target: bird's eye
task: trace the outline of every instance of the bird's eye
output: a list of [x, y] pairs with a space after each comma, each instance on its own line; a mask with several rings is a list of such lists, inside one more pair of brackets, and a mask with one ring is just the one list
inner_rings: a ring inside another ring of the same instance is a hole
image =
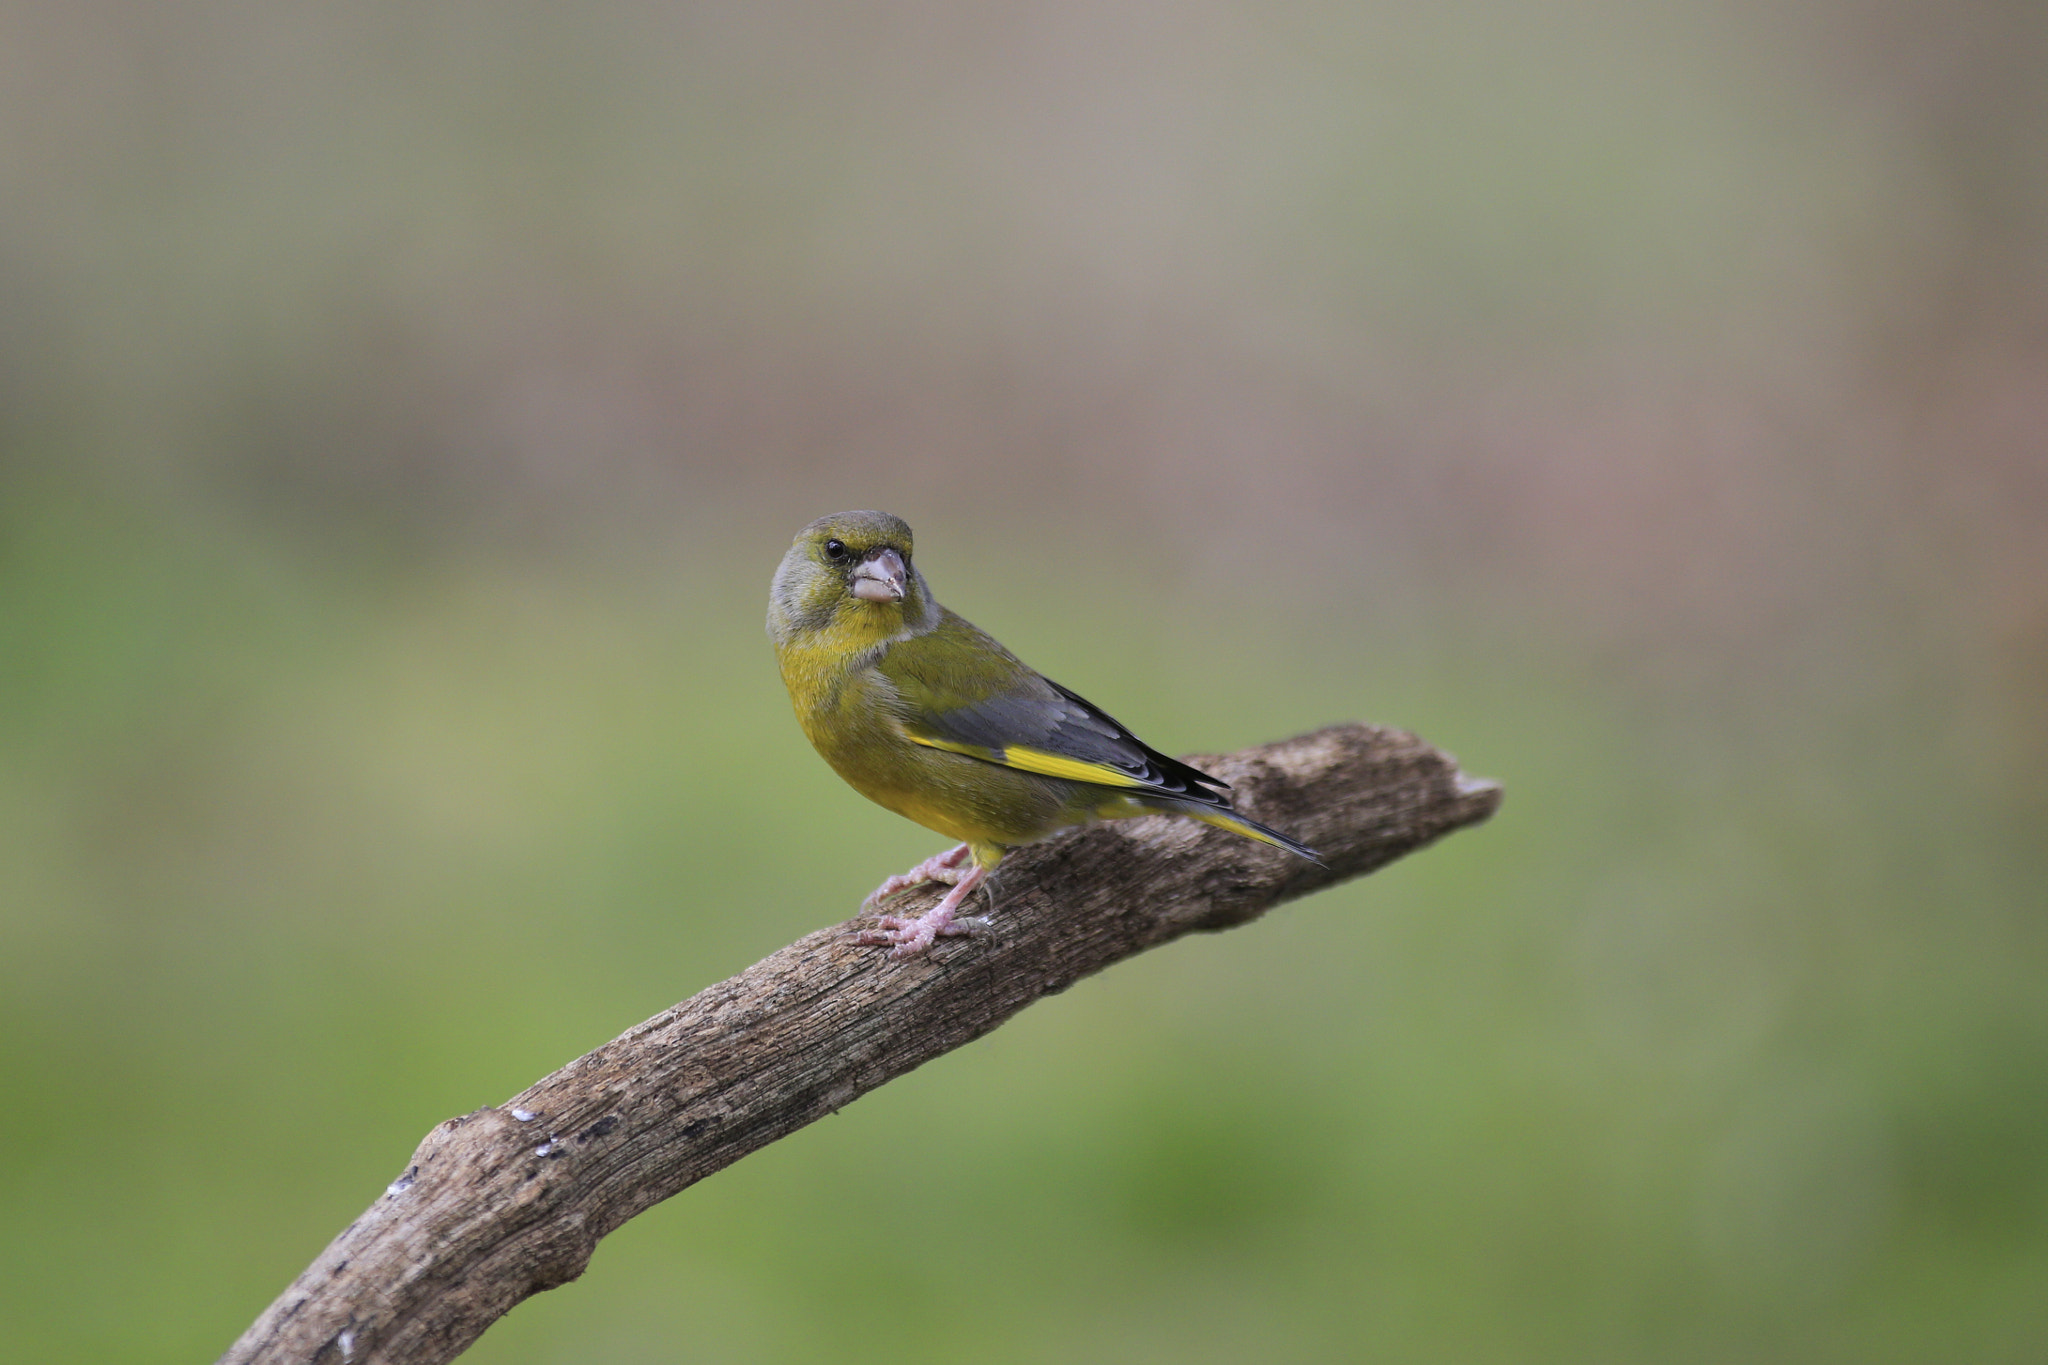
[[847, 554], [847, 548], [842, 541], [835, 538], [826, 540], [823, 548], [827, 557], [835, 561], [844, 559]]

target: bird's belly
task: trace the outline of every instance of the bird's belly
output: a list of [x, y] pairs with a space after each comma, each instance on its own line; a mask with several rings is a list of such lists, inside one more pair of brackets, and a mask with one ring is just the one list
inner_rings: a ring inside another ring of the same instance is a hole
[[1034, 842], [1062, 828], [1089, 819], [1089, 811], [1075, 808], [1076, 784], [1016, 770], [971, 757], [925, 747], [900, 738], [884, 750], [865, 744], [843, 754], [820, 747], [820, 752], [851, 786], [882, 806], [949, 837], [966, 842], [1013, 846]]

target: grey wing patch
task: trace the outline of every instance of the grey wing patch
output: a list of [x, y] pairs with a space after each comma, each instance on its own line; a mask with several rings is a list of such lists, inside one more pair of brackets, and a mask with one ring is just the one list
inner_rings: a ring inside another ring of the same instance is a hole
[[1013, 751], [1026, 750], [1082, 764], [1102, 765], [1115, 771], [1103, 775], [1109, 785], [1134, 787], [1226, 809], [1228, 785], [1149, 747], [1108, 714], [1058, 683], [1033, 675], [1030, 686], [921, 718], [921, 726], [936, 738], [979, 751], [990, 760], [1052, 773], [1055, 769]]

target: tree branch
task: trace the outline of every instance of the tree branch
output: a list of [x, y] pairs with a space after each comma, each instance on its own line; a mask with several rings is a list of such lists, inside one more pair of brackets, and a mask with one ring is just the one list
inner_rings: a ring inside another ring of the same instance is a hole
[[506, 1103], [443, 1122], [426, 1137], [401, 1177], [321, 1254], [222, 1357], [222, 1363], [447, 1362], [524, 1297], [577, 1278], [601, 1238], [637, 1214], [753, 1151], [999, 1025], [1027, 1005], [1117, 961], [1190, 932], [1243, 925], [1277, 904], [1374, 869], [1498, 808], [1500, 788], [1465, 778], [1449, 757], [1401, 731], [1347, 724], [1225, 757], [1195, 756], [1189, 761], [1233, 784], [1239, 807], [1321, 849], [1326, 868], [1186, 820], [1155, 817], [1103, 825], [1015, 852], [1003, 863], [992, 927], [969, 939], [942, 939], [927, 957], [897, 964], [847, 938], [854, 921], [816, 932], [581, 1057]]

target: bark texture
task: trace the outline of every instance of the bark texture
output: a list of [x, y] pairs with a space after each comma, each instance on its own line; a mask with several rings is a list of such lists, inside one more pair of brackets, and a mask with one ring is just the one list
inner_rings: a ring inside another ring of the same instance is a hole
[[1405, 732], [1347, 724], [1227, 756], [1192, 756], [1189, 761], [1234, 785], [1238, 808], [1319, 848], [1326, 867], [1186, 820], [1154, 817], [1092, 828], [1013, 853], [1002, 865], [991, 928], [972, 938], [942, 939], [926, 958], [899, 963], [848, 940], [857, 920], [818, 931], [626, 1032], [498, 1106], [447, 1120], [429, 1133], [397, 1181], [319, 1256], [222, 1357], [222, 1362], [385, 1362], [424, 1365], [451, 1360], [520, 1300], [578, 1277], [604, 1234], [698, 1180], [1003, 1022], [1029, 1004], [1117, 961], [1190, 932], [1243, 925], [1277, 904], [1374, 869], [1498, 808], [1499, 786], [1467, 779], [1449, 757]]

